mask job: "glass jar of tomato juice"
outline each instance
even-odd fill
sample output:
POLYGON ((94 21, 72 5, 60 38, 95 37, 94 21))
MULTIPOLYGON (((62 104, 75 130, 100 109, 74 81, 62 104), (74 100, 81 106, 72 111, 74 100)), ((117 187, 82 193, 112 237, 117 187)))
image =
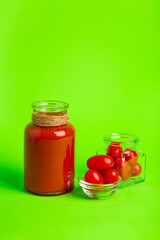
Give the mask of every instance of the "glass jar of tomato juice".
POLYGON ((58 101, 39 101, 33 103, 32 106, 33 110, 32 117, 33 122, 28 124, 25 130, 24 157, 24 186, 27 191, 39 195, 57 195, 66 193, 72 191, 74 187, 74 160, 75 138, 75 130, 72 124, 70 124, 68 116, 67 111, 69 105, 66 103, 58 101))
POLYGON ((113 134, 106 135, 104 138, 104 148, 98 150, 97 155, 108 155, 113 158, 114 164, 112 168, 113 168, 117 170, 122 179, 121 185, 120 188, 122 188, 130 186, 137 183, 143 182, 145 179, 146 159, 145 155, 142 151, 138 150, 137 146, 139 141, 139 138, 131 134, 121 133, 111 133, 113 134))

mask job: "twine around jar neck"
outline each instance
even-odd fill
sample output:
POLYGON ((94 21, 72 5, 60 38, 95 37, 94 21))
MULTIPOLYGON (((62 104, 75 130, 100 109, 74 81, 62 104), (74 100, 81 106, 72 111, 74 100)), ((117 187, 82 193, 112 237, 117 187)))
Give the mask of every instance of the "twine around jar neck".
POLYGON ((32 119, 34 124, 38 126, 45 127, 51 127, 64 125, 68 123, 69 121, 68 113, 66 112, 65 112, 58 114, 53 115, 49 114, 33 112, 32 115, 32 119))

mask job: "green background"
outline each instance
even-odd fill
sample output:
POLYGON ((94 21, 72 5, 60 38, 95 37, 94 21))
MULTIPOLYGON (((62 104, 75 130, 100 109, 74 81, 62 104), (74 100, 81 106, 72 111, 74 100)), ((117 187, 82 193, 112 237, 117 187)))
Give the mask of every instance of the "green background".
POLYGON ((38 239, 65 239, 69 240, 76 239, 120 239, 127 240, 160 239, 160 180, 159 138, 160 132, 160 74, 159 59, 160 53, 159 10, 159 0, 151 0, 91 1, 87 0, 83 1, 25 0, 0 0, 0 144, 1 148, 0 159, 0 238, 4 240, 13 239, 19 240, 38 239), (35 101, 49 99, 67 101, 70 105, 69 112, 70 118, 76 129, 76 188, 71 194, 55 197, 39 197, 26 193, 23 188, 23 133, 25 125, 31 120, 31 103, 35 101), (145 182, 123 190, 118 190, 116 194, 106 200, 93 200, 86 197, 78 186, 77 176, 87 170, 85 163, 88 158, 96 153, 97 149, 103 146, 103 136, 112 132, 121 132, 132 133, 140 137, 139 149, 144 151, 147 156, 147 178, 145 182))

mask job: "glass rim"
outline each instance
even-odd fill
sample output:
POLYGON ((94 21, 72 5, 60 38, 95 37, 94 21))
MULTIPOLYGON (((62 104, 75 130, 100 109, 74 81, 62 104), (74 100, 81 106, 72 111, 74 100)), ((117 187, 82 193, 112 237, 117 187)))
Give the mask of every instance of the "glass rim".
POLYGON ((110 133, 112 134, 105 135, 103 138, 103 139, 105 143, 108 142, 112 143, 110 142, 126 143, 138 143, 139 139, 136 135, 132 134, 124 133, 110 133), (122 139, 124 140, 121 140, 122 139))
POLYGON ((61 101, 53 100, 44 100, 40 101, 37 101, 32 103, 32 107, 34 111, 41 112, 62 112, 67 111, 67 110, 69 106, 69 104, 65 102, 61 101))
POLYGON ((122 179, 119 175, 119 178, 117 182, 108 184, 100 184, 90 183, 85 181, 84 178, 85 173, 83 173, 79 175, 78 179, 79 183, 83 184, 83 188, 85 186, 91 187, 95 189, 105 188, 114 187, 120 185, 120 184, 122 180, 122 179))

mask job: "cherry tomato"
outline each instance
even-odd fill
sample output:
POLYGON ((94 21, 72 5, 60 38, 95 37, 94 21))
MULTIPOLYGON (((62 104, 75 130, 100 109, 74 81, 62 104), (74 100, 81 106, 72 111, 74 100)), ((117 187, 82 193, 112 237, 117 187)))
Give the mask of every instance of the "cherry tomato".
POLYGON ((127 180, 131 175, 131 168, 128 162, 121 158, 119 158, 116 160, 115 161, 113 168, 117 170, 119 174, 122 178, 123 181, 127 180))
POLYGON ((89 169, 95 169, 99 171, 107 170, 113 167, 114 162, 112 158, 110 156, 104 155, 98 155, 94 156, 88 159, 87 161, 87 165, 89 169))
POLYGON ((97 184, 104 184, 104 181, 102 176, 97 170, 91 169, 87 171, 84 178, 86 182, 97 184))
POLYGON ((138 176, 141 172, 142 169, 139 163, 134 163, 136 164, 132 164, 131 167, 131 175, 134 176, 138 176))
POLYGON ((123 152, 123 150, 121 146, 120 147, 120 143, 116 142, 112 142, 108 147, 107 152, 107 154, 113 158, 113 160, 116 160, 117 158, 121 158, 121 156, 123 152))
POLYGON ((114 169, 110 169, 106 171, 106 172, 103 176, 104 182, 105 184, 109 184, 114 183, 118 181, 119 177, 118 171, 114 169))
POLYGON ((123 153, 123 155, 126 161, 128 161, 128 162, 130 165, 135 164, 138 160, 138 156, 136 152, 137 151, 135 151, 130 148, 129 148, 125 149, 125 151, 123 153))

